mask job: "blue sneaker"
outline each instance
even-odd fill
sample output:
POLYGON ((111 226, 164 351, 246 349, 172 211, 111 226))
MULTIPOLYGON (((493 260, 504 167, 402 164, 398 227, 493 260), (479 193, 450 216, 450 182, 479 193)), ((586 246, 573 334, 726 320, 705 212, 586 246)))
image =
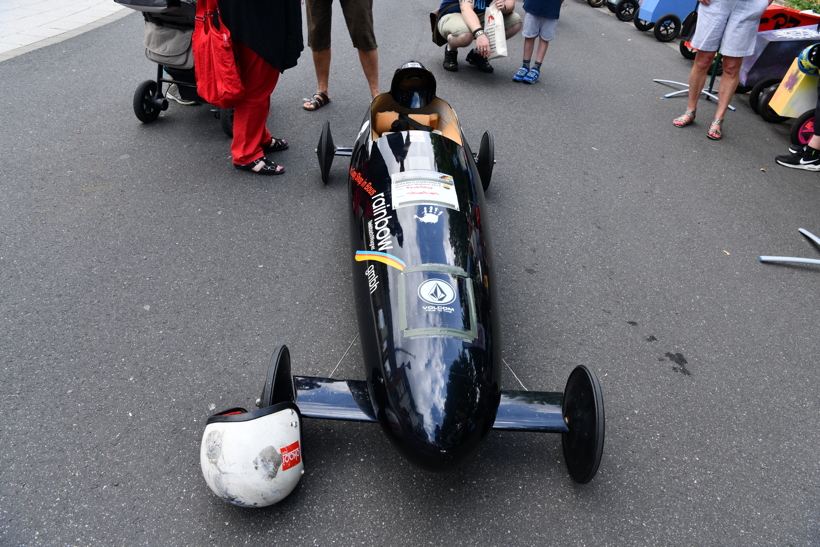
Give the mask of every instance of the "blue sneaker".
POLYGON ((540 75, 540 69, 532 68, 523 78, 523 82, 528 84, 532 84, 536 82, 540 75))
POLYGON ((523 67, 519 68, 515 75, 513 76, 512 80, 515 82, 522 82, 527 74, 528 73, 528 69, 527 68, 522 66, 523 67))

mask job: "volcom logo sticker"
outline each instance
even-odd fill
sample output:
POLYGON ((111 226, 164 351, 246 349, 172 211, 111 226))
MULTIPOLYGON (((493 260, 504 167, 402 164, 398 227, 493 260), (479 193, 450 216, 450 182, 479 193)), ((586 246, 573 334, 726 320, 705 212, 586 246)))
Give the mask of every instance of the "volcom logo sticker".
POLYGON ((424 301, 430 304, 441 306, 452 303, 456 298, 456 291, 448 282, 437 279, 430 279, 421 284, 418 289, 418 296, 424 301))

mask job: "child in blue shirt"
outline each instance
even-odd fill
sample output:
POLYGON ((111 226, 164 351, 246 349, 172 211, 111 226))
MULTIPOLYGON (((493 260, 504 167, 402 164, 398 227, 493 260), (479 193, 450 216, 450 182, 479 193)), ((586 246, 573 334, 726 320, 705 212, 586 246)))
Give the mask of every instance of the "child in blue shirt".
POLYGON ((524 0, 523 8, 526 13, 522 34, 524 38, 523 65, 513 77, 513 81, 534 84, 540 76, 540 69, 550 41, 554 39, 563 0, 524 0), (540 37, 534 66, 530 69, 530 63, 535 43, 536 37, 540 37))

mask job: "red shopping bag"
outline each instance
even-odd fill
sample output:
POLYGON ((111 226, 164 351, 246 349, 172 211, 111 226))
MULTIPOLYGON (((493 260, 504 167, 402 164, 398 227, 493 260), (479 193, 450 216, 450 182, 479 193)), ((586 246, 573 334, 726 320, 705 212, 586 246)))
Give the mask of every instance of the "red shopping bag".
POLYGON ((216 0, 200 0, 197 4, 196 18, 192 41, 197 89, 199 96, 209 103, 222 108, 229 108, 243 95, 244 89, 236 64, 230 32, 221 20, 216 0))

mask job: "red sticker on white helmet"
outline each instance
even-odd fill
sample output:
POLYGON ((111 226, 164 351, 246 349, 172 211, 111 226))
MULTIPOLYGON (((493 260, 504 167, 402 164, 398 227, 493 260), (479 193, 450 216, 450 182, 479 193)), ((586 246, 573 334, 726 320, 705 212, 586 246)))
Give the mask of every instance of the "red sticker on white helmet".
POLYGON ((286 447, 279 449, 282 457, 282 470, 284 471, 301 463, 301 454, 299 441, 297 441, 286 447))

